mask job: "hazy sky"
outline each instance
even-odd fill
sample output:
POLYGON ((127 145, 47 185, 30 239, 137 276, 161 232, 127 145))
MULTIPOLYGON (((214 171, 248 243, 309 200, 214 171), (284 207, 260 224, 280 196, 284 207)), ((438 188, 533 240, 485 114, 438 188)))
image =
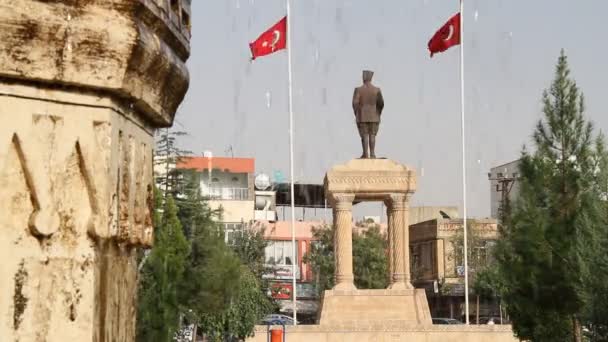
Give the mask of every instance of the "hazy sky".
MULTIPOLYGON (((419 184, 412 205, 462 205, 459 88, 459 48, 453 48, 430 59, 426 45, 432 35, 458 8, 457 0, 292 0, 292 29, 295 135, 295 181, 321 183, 327 168, 360 155, 360 143, 350 105, 353 88, 359 84, 363 67, 375 71, 374 83, 382 88, 386 104, 378 137, 377 154, 416 168, 419 184)), ((488 168, 518 158, 523 143, 528 144, 535 123, 540 117, 540 96, 553 78, 554 66, 561 48, 568 54, 572 72, 587 99, 587 114, 600 130, 608 131, 608 108, 607 26, 608 0, 467 0, 465 4, 465 70, 468 194, 470 216, 484 217, 490 214, 488 168)), ((287 91, 287 54, 283 51, 250 63, 248 43, 285 15, 285 0, 197 0, 192 3, 193 16, 192 53, 188 63, 190 70, 190 88, 176 118, 176 129, 187 130, 191 135, 183 140, 184 146, 199 154, 206 149, 221 157, 231 145, 235 156, 256 158, 256 171, 270 173, 279 169, 288 178, 289 170, 287 91)))

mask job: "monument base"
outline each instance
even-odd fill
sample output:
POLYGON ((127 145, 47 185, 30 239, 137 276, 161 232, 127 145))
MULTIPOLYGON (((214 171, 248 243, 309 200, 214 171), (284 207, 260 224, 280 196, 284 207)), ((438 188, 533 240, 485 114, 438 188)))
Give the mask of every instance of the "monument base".
POLYGON ((375 290, 356 290, 326 290, 323 295, 319 321, 319 325, 338 325, 358 323, 372 324, 376 322, 392 322, 401 326, 410 326, 431 325, 432 321, 429 308, 424 289, 397 289, 375 290))

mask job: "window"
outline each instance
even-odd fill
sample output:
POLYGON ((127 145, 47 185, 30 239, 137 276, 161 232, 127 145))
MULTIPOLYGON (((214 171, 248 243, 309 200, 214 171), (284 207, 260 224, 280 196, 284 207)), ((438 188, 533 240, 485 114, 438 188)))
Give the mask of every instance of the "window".
POLYGON ((232 246, 235 244, 236 240, 243 231, 243 223, 224 223, 224 235, 226 244, 232 246))
MULTIPOLYGON (((271 241, 268 245, 265 250, 265 256, 266 264, 281 265, 293 265, 293 247, 291 241, 271 241)), ((297 260, 297 254, 296 257, 297 260)))
POLYGON ((218 183, 219 181, 219 179, 215 177, 213 178, 212 178, 211 182, 214 183, 218 183))
POLYGON ((238 182, 240 180, 236 177, 232 177, 231 181, 234 183, 238 182))
POLYGON ((497 173, 497 178, 503 178, 503 173, 497 173))

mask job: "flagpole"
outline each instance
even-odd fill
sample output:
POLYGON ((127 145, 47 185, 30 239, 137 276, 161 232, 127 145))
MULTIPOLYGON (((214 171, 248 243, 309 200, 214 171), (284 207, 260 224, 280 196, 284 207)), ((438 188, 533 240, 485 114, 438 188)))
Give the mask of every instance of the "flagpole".
POLYGON ((296 286, 296 269, 298 263, 297 256, 297 251, 295 237, 295 218, 294 173, 294 147, 293 110, 292 74, 291 32, 291 22, 292 18, 290 14, 290 0, 286 0, 287 24, 287 38, 286 40, 288 60, 288 98, 289 120, 289 134, 290 156, 290 193, 291 215, 291 226, 292 248, 292 291, 293 317, 294 325, 297 325, 297 316, 296 297, 297 293, 296 286))
POLYGON ((462 175, 463 197, 463 214, 464 218, 463 222, 464 256, 464 276, 465 298, 465 321, 468 326, 469 322, 469 295, 468 272, 468 254, 467 221, 466 179, 466 155, 465 120, 465 111, 464 80, 464 0, 460 0, 460 87, 461 91, 460 95, 461 107, 461 128, 462 150, 462 175))

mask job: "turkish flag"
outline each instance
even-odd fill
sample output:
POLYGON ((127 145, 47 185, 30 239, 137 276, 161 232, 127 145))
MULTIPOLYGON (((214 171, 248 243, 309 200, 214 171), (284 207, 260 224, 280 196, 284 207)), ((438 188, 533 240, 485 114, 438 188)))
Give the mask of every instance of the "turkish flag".
POLYGON ((249 44, 251 51, 253 60, 259 57, 267 55, 286 48, 287 36, 287 18, 286 16, 262 34, 254 41, 249 44))
POLYGON ((457 13, 448 20, 433 36, 428 43, 428 48, 430 52, 431 57, 436 53, 445 51, 452 46, 459 45, 461 41, 460 32, 460 13, 457 13))

